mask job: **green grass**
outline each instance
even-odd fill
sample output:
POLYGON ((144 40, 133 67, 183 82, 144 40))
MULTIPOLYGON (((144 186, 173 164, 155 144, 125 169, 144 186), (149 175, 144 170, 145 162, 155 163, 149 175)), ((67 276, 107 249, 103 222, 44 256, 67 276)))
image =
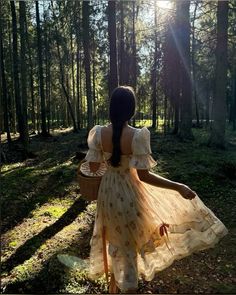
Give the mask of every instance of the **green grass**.
MULTIPOLYGON (((76 134, 69 132, 62 136, 59 130, 53 138, 47 141, 32 138, 31 147, 37 158, 5 165, 2 168, 1 186, 2 192, 2 227, 3 231, 2 240, 2 279, 3 293, 103 293, 107 291, 104 277, 95 282, 88 280, 86 272, 71 270, 61 264, 55 256, 59 253, 66 253, 77 256, 83 259, 89 257, 89 243, 92 232, 96 203, 92 203, 84 209, 80 199, 78 183, 76 181, 76 169, 79 161, 74 156, 79 149, 77 145, 86 141, 85 135, 86 131, 76 134), (57 141, 52 140, 57 137, 57 141)), ((236 133, 227 130, 227 139, 229 143, 226 150, 219 150, 207 147, 208 131, 204 129, 193 129, 195 140, 182 142, 175 136, 151 132, 151 143, 153 154, 158 164, 155 168, 155 172, 168 178, 188 185, 196 191, 205 204, 211 208, 230 230, 230 234, 221 241, 218 246, 210 250, 201 252, 176 262, 170 267, 158 274, 152 282, 139 281, 139 293, 145 293, 149 291, 153 293, 217 293, 235 293, 235 288, 233 282, 235 267, 233 263, 235 252, 236 227, 234 222, 236 182, 235 174, 236 160, 236 133)), ((147 121, 136 123, 149 127, 151 122, 147 121)))

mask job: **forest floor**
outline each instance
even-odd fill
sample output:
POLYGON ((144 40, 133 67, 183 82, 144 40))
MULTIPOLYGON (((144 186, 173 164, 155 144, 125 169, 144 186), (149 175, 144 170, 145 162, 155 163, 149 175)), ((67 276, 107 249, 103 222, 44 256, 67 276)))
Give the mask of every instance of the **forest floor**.
MULTIPOLYGON (((69 268, 58 261, 57 254, 68 254, 87 260, 89 256, 89 242, 92 232, 96 202, 88 204, 80 198, 79 187, 76 181, 76 171, 79 160, 78 151, 86 152, 86 132, 82 131, 78 134, 72 133, 70 129, 53 131, 52 137, 43 139, 36 135, 31 136, 31 148, 37 157, 19 162, 17 146, 8 154, 6 144, 3 140, 3 150, 11 163, 2 165, 1 174, 2 247, 1 258, 1 293, 107 293, 107 288, 104 277, 97 281, 89 281, 86 271, 69 268)), ((214 248, 196 253, 175 262, 169 267, 156 275, 153 281, 147 282, 140 280, 138 293, 236 293, 235 251, 236 231, 235 221, 236 173, 236 133, 227 131, 228 146, 226 150, 213 149, 206 146, 208 131, 201 129, 193 129, 195 140, 183 142, 173 135, 163 135, 152 132, 152 147, 153 155, 159 164, 153 170, 163 176, 190 186, 225 225, 229 230, 229 234, 222 239, 214 248)))

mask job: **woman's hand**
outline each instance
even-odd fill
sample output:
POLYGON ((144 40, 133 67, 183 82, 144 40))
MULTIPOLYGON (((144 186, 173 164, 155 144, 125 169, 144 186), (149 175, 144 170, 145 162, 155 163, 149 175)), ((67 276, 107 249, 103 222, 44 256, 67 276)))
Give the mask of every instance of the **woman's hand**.
POLYGON ((195 198, 196 194, 196 192, 191 190, 187 185, 181 184, 177 187, 179 188, 177 189, 179 193, 180 193, 182 197, 186 199, 190 199, 190 200, 194 198, 195 198))

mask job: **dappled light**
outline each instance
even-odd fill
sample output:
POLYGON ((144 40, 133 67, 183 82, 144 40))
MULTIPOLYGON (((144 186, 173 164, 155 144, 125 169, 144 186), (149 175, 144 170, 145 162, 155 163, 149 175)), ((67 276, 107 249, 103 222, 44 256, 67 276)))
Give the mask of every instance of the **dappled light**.
POLYGON ((235 255, 236 127, 236 1, 145 0, 129 1, 102 0, 98 1, 61 0, 45 1, 0 1, 0 144, 1 244, 1 294, 101 294, 134 291, 138 294, 172 294, 176 293, 235 294, 235 255), (80 169, 83 160, 92 171, 80 169))

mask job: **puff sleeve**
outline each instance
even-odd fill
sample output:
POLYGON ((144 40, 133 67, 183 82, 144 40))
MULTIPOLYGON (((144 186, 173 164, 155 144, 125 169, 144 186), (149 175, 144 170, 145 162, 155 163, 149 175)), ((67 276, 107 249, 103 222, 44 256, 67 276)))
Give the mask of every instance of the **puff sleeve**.
POLYGON ((100 138, 100 125, 95 125, 89 132, 88 138, 87 141, 89 149, 84 159, 90 162, 102 162, 104 161, 101 147, 100 138))
POLYGON ((150 132, 146 127, 142 127, 144 128, 139 129, 134 135, 132 146, 133 152, 133 154, 130 160, 129 166, 138 169, 148 169, 152 168, 157 165, 157 162, 153 159, 151 155, 152 153, 150 143, 150 132))

